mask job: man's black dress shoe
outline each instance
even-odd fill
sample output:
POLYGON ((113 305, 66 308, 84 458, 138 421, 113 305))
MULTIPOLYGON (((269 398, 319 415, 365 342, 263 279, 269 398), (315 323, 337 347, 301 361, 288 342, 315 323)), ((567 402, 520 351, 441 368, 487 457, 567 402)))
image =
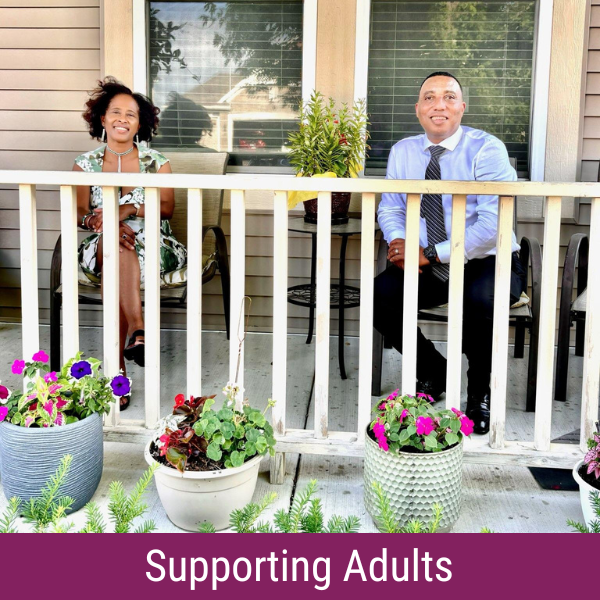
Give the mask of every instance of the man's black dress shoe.
POLYGON ((441 396, 445 391, 445 387, 434 382, 430 380, 417 380, 417 384, 416 389, 417 393, 425 394, 431 396, 435 402, 439 401, 441 396))
POLYGON ((477 434, 485 434, 489 432, 490 420, 490 394, 480 395, 473 395, 469 394, 467 401, 466 416, 474 422, 473 432, 477 434))

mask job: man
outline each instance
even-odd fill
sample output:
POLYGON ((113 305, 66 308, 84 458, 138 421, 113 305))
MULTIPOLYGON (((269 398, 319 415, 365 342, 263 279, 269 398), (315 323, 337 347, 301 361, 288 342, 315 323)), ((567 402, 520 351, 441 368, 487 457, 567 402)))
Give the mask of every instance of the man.
MULTIPOLYGON (((392 148, 388 161, 387 179, 426 179, 496 181, 516 181, 516 173, 510 165, 505 145, 495 137, 482 131, 460 125, 466 106, 459 81, 448 72, 434 72, 422 82, 415 113, 425 133, 403 139, 392 148)), ((498 196, 467 196, 466 216, 464 294, 463 350, 469 361, 467 416, 475 422, 474 432, 482 434, 489 432, 490 382, 492 354, 492 328, 498 201, 498 196)), ((389 247, 387 256, 392 265, 375 279, 374 325, 398 351, 402 352, 402 327, 405 237, 406 194, 383 194, 378 211, 378 221, 389 247)), ((418 306, 423 309, 448 302, 448 289, 452 195, 423 195, 421 203, 418 306)), ((417 343, 417 390, 430 394, 436 398, 446 390, 446 361, 419 329, 417 343)), ((513 233, 513 271, 511 281, 511 303, 517 302, 522 286, 516 252, 519 248, 513 233)))

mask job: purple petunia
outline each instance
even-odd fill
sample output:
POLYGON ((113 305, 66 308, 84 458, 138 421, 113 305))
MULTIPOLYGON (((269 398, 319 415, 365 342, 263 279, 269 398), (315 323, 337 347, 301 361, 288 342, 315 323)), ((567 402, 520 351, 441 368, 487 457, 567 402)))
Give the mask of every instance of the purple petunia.
POLYGON ((129 395, 131 391, 131 382, 129 378, 122 375, 117 375, 112 381, 110 385, 114 396, 116 397, 120 397, 129 395))
POLYGON ((48 355, 43 350, 39 350, 38 352, 33 355, 32 359, 34 362, 38 362, 47 363, 49 359, 48 355))
POLYGON ((80 361, 75 363, 71 366, 70 373, 72 377, 78 380, 85 376, 92 374, 92 369, 90 363, 87 361, 80 361))
POLYGON ((22 374, 22 373, 25 368, 25 361, 16 359, 18 360, 14 361, 11 369, 13 374, 17 374, 18 375, 22 374))

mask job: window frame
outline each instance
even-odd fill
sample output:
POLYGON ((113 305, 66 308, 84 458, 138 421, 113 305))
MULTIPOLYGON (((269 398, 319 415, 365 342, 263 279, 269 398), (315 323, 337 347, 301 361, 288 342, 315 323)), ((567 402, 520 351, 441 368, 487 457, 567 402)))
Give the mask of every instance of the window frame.
MULTIPOLYGON (((536 0, 536 23, 534 33, 534 42, 531 104, 529 165, 527 166, 528 180, 535 181, 544 181, 549 94, 553 4, 555 0, 536 0)), ((356 28, 354 90, 354 99, 367 98, 370 31, 371 27, 371 0, 357 0, 356 15, 356 28)), ((381 177, 380 173, 368 176, 381 177)))
MULTIPOLYGON (((133 0, 132 8, 133 24, 133 88, 137 91, 149 96, 148 82, 149 62, 149 46, 147 33, 149 24, 149 5, 151 0, 133 0)), ((302 0, 303 4, 302 75, 302 99, 307 101, 316 85, 317 31, 317 10, 318 0, 302 0)), ((242 173, 263 174, 268 173, 281 174, 294 173, 293 167, 269 167, 235 166, 229 165, 226 173, 242 173)), ((180 152, 187 152, 184 148, 180 152)))

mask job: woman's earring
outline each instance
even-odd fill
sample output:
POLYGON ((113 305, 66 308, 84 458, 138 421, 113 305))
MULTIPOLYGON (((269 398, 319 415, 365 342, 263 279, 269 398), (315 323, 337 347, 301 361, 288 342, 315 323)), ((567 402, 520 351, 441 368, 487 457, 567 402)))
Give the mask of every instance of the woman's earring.
POLYGON ((137 132, 135 137, 136 139, 136 143, 139 147, 139 138, 137 132))
POLYGON ((102 137, 101 141, 104 142, 106 141, 106 131, 104 127, 103 130, 102 137))

